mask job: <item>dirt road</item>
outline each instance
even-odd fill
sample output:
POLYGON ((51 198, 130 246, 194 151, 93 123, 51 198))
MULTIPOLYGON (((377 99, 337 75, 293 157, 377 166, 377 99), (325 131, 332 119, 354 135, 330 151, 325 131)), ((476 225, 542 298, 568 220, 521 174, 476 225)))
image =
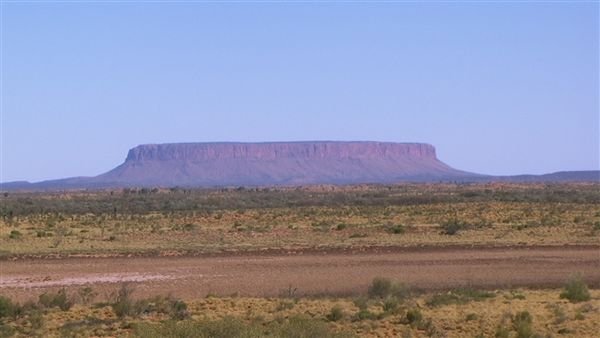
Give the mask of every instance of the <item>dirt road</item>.
POLYGON ((221 295, 270 296, 291 293, 298 295, 315 294, 327 294, 340 295, 364 292, 372 279, 377 276, 389 277, 417 288, 429 290, 450 288, 470 285, 475 287, 492 288, 526 286, 560 286, 570 274, 580 272, 591 285, 600 286, 600 247, 555 247, 388 249, 368 250, 360 252, 311 252, 254 255, 250 254, 207 257, 149 257, 44 259, 0 262, 0 293, 21 299, 33 298, 43 291, 62 287, 75 288, 90 285, 102 295, 118 288, 122 282, 128 282, 135 288, 137 297, 168 293, 187 299, 203 297, 210 293, 221 295))

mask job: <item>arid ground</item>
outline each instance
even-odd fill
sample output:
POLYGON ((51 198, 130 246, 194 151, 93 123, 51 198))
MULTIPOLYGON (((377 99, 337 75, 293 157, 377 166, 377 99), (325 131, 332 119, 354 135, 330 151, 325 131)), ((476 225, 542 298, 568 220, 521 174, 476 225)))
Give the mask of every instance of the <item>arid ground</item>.
POLYGON ((320 186, 303 188, 194 190, 176 189, 137 189, 35 193, 5 193, 1 197, 0 258, 0 336, 122 336, 161 337, 173 331, 173 336, 222 337, 272 337, 317 336, 543 337, 548 336, 593 337, 600 331, 600 228, 600 185, 594 184, 417 184, 390 186, 320 186))
POLYGON ((213 257, 146 257, 33 259, 3 262, 0 292, 11 295, 18 299, 38 298, 39 293, 64 287, 71 288, 91 285, 97 290, 114 291, 125 281, 137 285, 137 295, 146 297, 158 294, 169 294, 187 300, 202 298, 210 294, 224 296, 235 294, 254 297, 275 297, 291 287, 299 295, 353 295, 364 293, 373 278, 381 276, 390 278, 422 291, 443 290, 464 287, 491 289, 522 287, 561 287, 570 274, 581 273, 589 285, 600 285, 600 246, 565 246, 561 247, 455 248, 399 248, 310 252, 282 252, 278 253, 217 255, 213 257))

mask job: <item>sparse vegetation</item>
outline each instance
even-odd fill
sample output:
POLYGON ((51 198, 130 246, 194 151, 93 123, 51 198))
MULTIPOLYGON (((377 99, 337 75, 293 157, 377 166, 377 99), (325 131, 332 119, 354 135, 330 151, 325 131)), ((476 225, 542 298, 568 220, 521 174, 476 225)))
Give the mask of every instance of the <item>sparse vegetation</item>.
POLYGON ((512 322, 513 328, 516 332, 516 338, 533 338, 534 334, 532 326, 532 318, 531 314, 527 311, 521 311, 516 314, 513 318, 512 322))
POLYGON ((281 323, 272 323, 266 327, 260 324, 246 323, 234 318, 226 318, 215 321, 188 321, 180 322, 168 321, 161 324, 151 324, 141 323, 136 325, 135 330, 136 335, 143 338, 182 337, 214 338, 273 337, 289 338, 316 337, 330 338, 339 337, 354 337, 350 334, 337 333, 328 328, 326 324, 320 321, 302 316, 295 316, 281 323))
POLYGON ((329 314, 326 316, 329 321, 333 321, 335 322, 340 320, 344 318, 344 312, 342 307, 338 305, 337 305, 333 307, 332 308, 329 314))
MULTIPOLYGON (((0 196, 0 246, 3 259, 32 255, 103 255, 174 254, 273 249, 288 250, 321 248, 354 249, 373 246, 394 247, 485 245, 576 244, 597 245, 600 228, 600 184, 502 184, 493 187, 486 184, 403 184, 385 186, 201 189, 128 189, 109 191, 50 192, 38 193, 16 192, 0 196)), ((469 288, 421 294, 389 278, 378 277, 355 298, 337 298, 332 295, 310 298, 305 285, 300 284, 272 290, 276 298, 210 297, 185 302, 169 296, 137 297, 146 294, 125 286, 113 294, 87 287, 56 290, 43 294, 38 300, 22 303, 0 296, 0 336, 106 336, 125 337, 133 335, 148 337, 191 336, 330 337, 354 334, 358 336, 467 336, 528 337, 568 334, 574 337, 589 337, 600 330, 599 290, 589 290, 580 275, 570 279, 563 290, 527 290, 485 291, 469 288), (503 311, 511 314, 502 321, 503 311)))
POLYGON ((78 294, 80 298, 82 303, 86 305, 91 303, 98 294, 99 293, 95 292, 92 288, 88 286, 89 287, 84 287, 80 289, 79 288, 78 294))
POLYGON ((507 184, 498 187, 482 184, 410 184, 383 186, 348 186, 325 189, 317 187, 285 188, 210 189, 127 189, 107 191, 49 192, 30 193, 16 192, 0 196, 0 244, 3 256, 98 253, 123 254, 154 252, 159 247, 163 250, 182 253, 190 252, 252 250, 279 248, 382 246, 405 246, 496 243, 500 245, 529 244, 597 244, 597 227, 600 210, 600 191, 597 184, 507 184), (547 236, 549 227, 553 227, 552 236, 547 236))
POLYGON ((293 301, 287 300, 281 300, 278 304, 276 308, 276 311, 280 311, 289 310, 293 308, 294 308, 295 304, 293 301))
POLYGON ((389 233, 396 234, 402 234, 406 232, 406 228, 404 225, 400 224, 395 224, 397 225, 388 225, 386 228, 389 233))
POLYGON ((11 299, 3 296, 0 296, 0 319, 8 317, 12 317, 16 316, 19 311, 18 306, 19 305, 14 304, 11 299))
POLYGON ((594 232, 599 231, 600 231, 600 221, 596 221, 593 226, 593 230, 594 232))
POLYGON ((406 319, 407 323, 413 326, 419 326, 423 319, 423 316, 420 310, 416 308, 411 308, 413 309, 409 309, 406 313, 406 319))
POLYGON ((468 313, 465 319, 465 321, 472 321, 478 319, 478 318, 477 314, 473 313, 469 313, 469 315, 468 313))
POLYGON ((383 305, 383 311, 387 314, 394 314, 398 312, 400 308, 400 302, 397 298, 392 296, 393 297, 388 297, 384 300, 383 305))
MULTIPOLYGON (((524 300, 516 299, 521 305, 513 304, 509 297, 499 297, 489 298, 489 304, 478 302, 464 304, 454 303, 449 306, 430 306, 424 301, 432 298, 432 294, 415 295, 404 303, 388 303, 392 298, 368 300, 365 296, 353 300, 344 298, 298 298, 294 300, 284 299, 211 297, 198 300, 188 304, 167 295, 131 300, 131 287, 121 288, 120 297, 108 295, 107 302, 96 304, 92 306, 81 303, 64 311, 58 306, 49 306, 28 302, 21 305, 5 297, 0 297, 0 329, 4 335, 21 337, 38 336, 109 336, 170 337, 304 337, 398 336, 485 336, 530 338, 561 334, 569 334, 579 337, 594 337, 600 322, 599 302, 595 299, 583 304, 562 303, 558 298, 559 290, 539 291, 520 290, 526 297, 528 310, 522 310, 524 300), (126 316, 118 317, 113 304, 118 300, 129 299, 133 310, 126 316), (293 303, 294 307, 286 307, 285 315, 273 310, 283 301, 293 303), (515 306, 522 309, 513 314, 510 312, 515 306)), ((513 290, 495 291, 503 295, 510 295, 513 290)), ((57 292, 46 296, 46 299, 56 299, 57 292)))
POLYGON ((587 286, 580 274, 575 275, 570 277, 568 281, 565 286, 564 290, 559 297, 565 298, 574 303, 586 301, 590 299, 590 294, 587 286))
POLYGON ((39 297, 39 304, 47 308, 57 307, 64 311, 69 310, 74 303, 73 299, 67 295, 67 291, 64 288, 55 293, 49 292, 42 293, 39 297))
POLYGON ((458 219, 452 219, 441 224, 441 226, 443 234, 448 235, 454 235, 458 233, 458 232, 466 227, 464 223, 459 221, 458 219))
POLYGON ((504 325, 500 324, 502 325, 498 325, 495 332, 495 337, 498 338, 509 338, 510 336, 510 329, 504 325))
POLYGON ((491 298, 495 297, 495 294, 491 292, 469 288, 462 288, 449 291, 450 292, 440 293, 433 296, 427 301, 427 306, 440 306, 452 304, 464 304, 473 301, 482 301, 491 298))
POLYGON ((371 298, 378 298, 383 299, 389 297, 393 297, 403 299, 409 296, 410 292, 406 286, 402 284, 394 282, 390 279, 381 277, 375 277, 372 282, 368 289, 368 296, 371 298))
POLYGON ((552 304, 548 306, 552 312, 555 318, 554 320, 554 324, 561 324, 565 322, 568 319, 566 314, 563 308, 558 304, 552 304))
POLYGON ((118 290, 115 300, 111 305, 111 306, 117 317, 122 318, 128 316, 134 315, 139 308, 136 308, 134 302, 131 297, 133 290, 129 285, 125 284, 118 290))
POLYGON ((9 238, 12 239, 20 239, 22 237, 22 233, 17 230, 11 230, 10 235, 9 233, 9 238))
POLYGON ((393 285, 391 280, 387 278, 377 277, 372 282, 368 290, 369 297, 374 298, 376 297, 383 298, 390 295, 392 292, 393 285))

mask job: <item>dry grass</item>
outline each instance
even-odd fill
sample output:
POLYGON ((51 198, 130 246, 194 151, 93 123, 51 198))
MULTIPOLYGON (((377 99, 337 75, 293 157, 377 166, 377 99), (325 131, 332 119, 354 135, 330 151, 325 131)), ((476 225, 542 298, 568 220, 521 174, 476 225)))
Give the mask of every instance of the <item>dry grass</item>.
MULTIPOLYGON (((528 311, 532 319, 530 330, 542 336, 593 337, 600 331, 600 290, 592 290, 592 298, 587 302, 576 304, 560 298, 560 290, 503 290, 494 292, 495 296, 456 304, 431 306, 426 303, 435 295, 425 294, 403 300, 395 311, 385 311, 385 300, 372 299, 365 304, 346 298, 337 299, 329 298, 308 299, 304 298, 289 300, 294 306, 281 306, 282 299, 272 298, 224 298, 210 297, 190 302, 187 307, 192 321, 204 323, 221 320, 234 320, 262 327, 284 322, 289 318, 303 317, 325 325, 333 332, 344 332, 363 337, 422 336, 472 337, 479 335, 493 338, 502 322, 512 335, 516 334, 514 324, 517 313, 528 311), (357 303, 374 315, 369 320, 356 315, 360 310, 357 303), (332 321, 332 310, 343 314, 332 321)), ((118 318, 110 306, 90 306, 76 305, 66 312, 56 308, 45 311, 38 320, 27 315, 16 321, 8 321, 8 326, 15 328, 18 336, 39 335, 54 337, 78 333, 82 336, 134 336, 136 323, 159 323, 169 318, 166 314, 152 312, 134 317, 118 318), (34 324, 35 319, 43 324, 34 324)))
POLYGON ((292 249, 322 247, 452 245, 523 245, 600 244, 600 233, 593 225, 600 220, 600 205, 585 203, 548 203, 487 201, 445 204, 399 205, 381 207, 371 206, 264 208, 245 210, 224 210, 208 213, 184 212, 135 214, 97 215, 84 214, 58 215, 38 214, 13 218, 10 222, 0 220, 0 255, 49 254, 147 253, 208 252, 254 250, 269 248, 292 249), (450 234, 441 226, 457 219, 461 225, 455 233, 450 234), (18 236, 12 236, 16 231, 20 232, 18 236))
MULTIPOLYGON (((302 188, 199 190, 134 190, 56 193, 8 193, 0 195, 0 255, 4 257, 24 255, 79 255, 154 254, 170 255, 193 252, 251 251, 265 249, 342 248, 375 246, 528 245, 600 244, 600 189, 598 184, 484 184, 462 185, 407 184, 391 186, 319 186, 302 188)), ((574 303, 560 297, 561 290, 512 290, 494 292, 495 297, 462 291, 444 295, 424 295, 400 297, 394 292, 370 299, 328 298, 297 298, 290 292, 288 299, 270 298, 206 298, 189 302, 185 310, 193 325, 230 318, 258 329, 288 322, 297 315, 315 322, 314 330, 322 330, 324 325, 334 332, 347 331, 361 337, 379 337, 402 336, 494 337, 501 329, 515 336, 517 330, 551 336, 578 337, 595 337, 600 330, 600 290, 590 290, 591 300, 574 303)), ((0 318, 0 337, 4 335, 57 337, 62 336, 132 336, 140 323, 157 323, 172 319, 170 314, 153 311, 132 311, 116 315, 114 306, 108 304, 93 306, 88 299, 71 307, 32 309, 25 313, 0 318)))

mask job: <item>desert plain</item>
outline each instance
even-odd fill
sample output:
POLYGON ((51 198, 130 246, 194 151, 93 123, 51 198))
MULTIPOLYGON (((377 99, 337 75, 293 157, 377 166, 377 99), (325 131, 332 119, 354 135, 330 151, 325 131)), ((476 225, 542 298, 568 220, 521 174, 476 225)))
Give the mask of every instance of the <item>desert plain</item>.
POLYGON ((391 185, 317 185, 298 187, 238 187, 214 189, 158 188, 137 188, 35 192, 4 192, 1 197, 0 258, 0 336, 227 337, 315 337, 340 336, 393 337, 597 337, 600 329, 600 188, 597 183, 407 183, 391 185))

